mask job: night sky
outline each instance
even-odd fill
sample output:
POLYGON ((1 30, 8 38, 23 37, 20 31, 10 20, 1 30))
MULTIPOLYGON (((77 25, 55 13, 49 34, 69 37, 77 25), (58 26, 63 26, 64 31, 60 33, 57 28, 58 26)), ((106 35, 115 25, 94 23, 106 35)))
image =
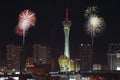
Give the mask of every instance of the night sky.
MULTIPOLYGON (((106 55, 107 51, 107 45, 110 43, 119 43, 120 41, 120 15, 120 4, 119 0, 7 0, 9 1, 5 0, 4 1, 0 1, 0 29, 0 46, 5 45, 9 43, 20 44, 22 44, 22 37, 15 34, 15 28, 18 23, 18 16, 20 12, 26 9, 32 10, 32 11, 36 13, 37 21, 35 27, 31 28, 26 36, 25 41, 25 45, 26 47, 33 44, 34 43, 39 43, 43 45, 47 45, 51 47, 52 49, 52 54, 56 56, 63 54, 64 50, 64 34, 62 22, 63 21, 65 20, 65 12, 67 6, 69 10, 69 18, 72 22, 72 24, 70 32, 70 53, 72 58, 77 58, 79 51, 78 49, 81 43, 91 43, 91 38, 86 32, 84 28, 86 20, 85 21, 84 14, 85 10, 90 6, 97 6, 98 8, 98 15, 104 18, 106 25, 106 29, 100 34, 95 38, 94 45, 94 62, 97 63, 106 63, 107 57, 106 55)), ((27 53, 26 53, 27 55, 29 54, 27 53)))

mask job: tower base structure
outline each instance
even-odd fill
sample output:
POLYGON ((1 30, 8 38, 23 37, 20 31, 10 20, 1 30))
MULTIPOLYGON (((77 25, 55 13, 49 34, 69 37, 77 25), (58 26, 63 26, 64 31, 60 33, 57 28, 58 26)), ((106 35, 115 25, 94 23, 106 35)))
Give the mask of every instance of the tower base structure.
POLYGON ((61 55, 58 60, 60 68, 60 72, 64 72, 73 71, 75 70, 74 64, 74 60, 70 59, 66 56, 65 55, 61 55))
POLYGON ((66 72, 69 71, 69 61, 70 61, 68 57, 64 55, 61 55, 58 60, 60 68, 61 73, 62 72, 66 72))

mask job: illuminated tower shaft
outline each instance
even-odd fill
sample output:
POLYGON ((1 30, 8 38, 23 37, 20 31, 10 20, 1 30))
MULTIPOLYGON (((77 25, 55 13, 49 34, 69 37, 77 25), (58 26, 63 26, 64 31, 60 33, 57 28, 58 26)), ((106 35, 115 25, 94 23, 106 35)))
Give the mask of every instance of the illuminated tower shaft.
POLYGON ((71 21, 64 21, 63 24, 64 28, 65 40, 64 55, 66 56, 70 59, 69 46, 69 35, 71 23, 71 21))
POLYGON ((68 20, 68 9, 66 9, 66 19, 67 20, 63 21, 64 30, 65 38, 65 44, 64 55, 70 59, 69 46, 69 35, 71 24, 72 24, 70 20, 68 20))

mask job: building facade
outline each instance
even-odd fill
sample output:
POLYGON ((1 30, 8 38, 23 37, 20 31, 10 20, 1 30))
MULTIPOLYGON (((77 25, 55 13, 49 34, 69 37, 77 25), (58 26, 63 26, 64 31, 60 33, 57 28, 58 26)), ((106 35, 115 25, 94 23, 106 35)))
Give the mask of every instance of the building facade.
POLYGON ((110 71, 115 70, 120 70, 120 43, 112 43, 108 45, 107 60, 108 58, 108 66, 109 70, 112 70, 110 71))
POLYGON ((1 63, 0 61, 0 67, 2 64, 2 58, 1 60, 2 56, 1 58, 2 54, 2 51, 0 46, 0 59, 1 63))
POLYGON ((39 45, 41 44, 34 44, 33 47, 33 53, 34 63, 37 64, 49 64, 50 58, 51 58, 50 55, 51 57, 50 52, 50 48, 45 46, 39 45))
POLYGON ((6 51, 7 65, 8 72, 9 70, 10 72, 13 71, 20 71, 20 57, 21 51, 21 47, 13 44, 8 44, 6 47, 6 51))
POLYGON ((89 44, 81 44, 79 48, 79 50, 80 54, 79 52, 80 58, 80 70, 92 70, 93 63, 92 63, 93 49, 91 45, 89 44))

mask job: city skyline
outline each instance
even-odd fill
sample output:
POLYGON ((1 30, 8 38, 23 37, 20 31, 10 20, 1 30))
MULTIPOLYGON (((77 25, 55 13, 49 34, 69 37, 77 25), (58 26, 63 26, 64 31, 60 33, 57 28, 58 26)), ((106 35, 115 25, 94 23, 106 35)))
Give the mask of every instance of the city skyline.
POLYGON ((102 17, 104 18, 106 24, 106 28, 104 32, 96 37, 95 39, 94 46, 94 51, 95 51, 94 55, 95 55, 94 59, 97 60, 98 63, 104 63, 104 61, 107 57, 106 58, 107 51, 107 47, 109 43, 118 43, 120 42, 119 33, 120 33, 119 22, 120 17, 119 2, 118 0, 115 2, 116 1, 111 1, 105 0, 107 1, 102 0, 98 1, 99 0, 91 0, 93 1, 87 0, 75 0, 77 1, 69 0, 62 0, 58 1, 52 0, 47 0, 35 1, 31 0, 27 1, 23 0, 19 0, 17 1, 1 1, 0 6, 1 11, 0 15, 1 19, 0 20, 1 24, 0 35, 1 39, 0 40, 0 44, 3 45, 11 43, 18 44, 22 44, 22 37, 15 34, 15 28, 18 22, 18 16, 20 12, 26 9, 29 9, 36 13, 37 21, 35 27, 34 27, 28 31, 28 35, 27 33, 25 40, 25 44, 24 46, 30 45, 36 43, 44 44, 47 45, 52 46, 50 47, 54 49, 54 55, 59 55, 64 53, 64 32, 63 28, 62 21, 64 21, 66 17, 65 16, 65 11, 67 6, 69 10, 69 18, 72 22, 70 34, 70 55, 76 57, 77 57, 78 53, 79 53, 78 50, 81 43, 87 43, 91 44, 91 38, 86 32, 84 28, 85 24, 86 21, 84 17, 84 13, 87 8, 91 6, 97 6, 98 8, 98 14, 102 17), (98 56, 100 56, 104 59, 102 61, 101 58, 98 56))

